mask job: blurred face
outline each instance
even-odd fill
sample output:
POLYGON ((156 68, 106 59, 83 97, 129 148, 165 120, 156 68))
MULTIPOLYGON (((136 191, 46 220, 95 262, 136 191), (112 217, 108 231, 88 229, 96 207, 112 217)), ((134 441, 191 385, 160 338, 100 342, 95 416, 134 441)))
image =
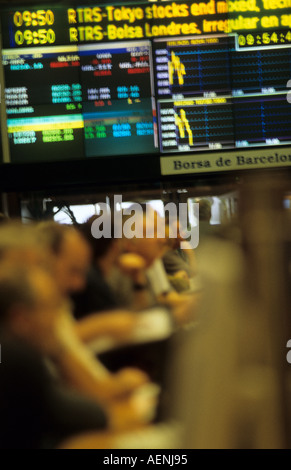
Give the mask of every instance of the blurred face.
POLYGON ((50 349, 50 342, 55 338, 55 329, 57 321, 64 304, 64 301, 52 277, 43 272, 38 274, 33 280, 33 283, 36 295, 36 302, 35 307, 31 310, 27 316, 30 327, 31 340, 36 342, 42 350, 50 349))
POLYGON ((182 241, 183 242, 184 241, 183 232, 180 225, 179 221, 178 220, 175 224, 171 225, 167 225, 166 230, 167 228, 166 232, 167 244, 168 248, 175 250, 179 248, 182 241))
POLYGON ((4 227, 0 226, 0 245, 1 257, 0 262, 12 266, 16 264, 26 266, 35 266, 50 267, 51 255, 47 247, 41 243, 36 233, 34 225, 23 225, 20 223, 11 222, 4 225, 4 227))
POLYGON ((87 243, 79 234, 72 231, 72 232, 65 237, 61 251, 55 260, 54 267, 54 272, 56 281, 63 295, 67 295, 82 290, 85 286, 88 272, 91 260, 91 254, 90 249, 87 243))
POLYGON ((32 266, 37 266, 49 268, 51 264, 51 254, 42 247, 42 249, 35 247, 33 248, 15 248, 7 251, 5 255, 1 261, 6 263, 6 264, 10 263, 12 266, 16 263, 20 265, 21 263, 25 266, 31 265, 32 266))
POLYGON ((143 224, 143 231, 144 235, 143 238, 135 238, 131 240, 128 240, 128 249, 133 252, 138 254, 143 257, 146 262, 147 266, 149 266, 157 259, 161 257, 164 253, 165 248, 166 244, 166 238, 158 235, 157 228, 157 222, 160 217, 156 212, 152 211, 147 218, 145 215, 142 222, 143 224), (152 235, 149 237, 146 236, 147 232, 152 235))
POLYGON ((64 308, 64 300, 52 276, 43 270, 38 268, 32 269, 29 278, 33 293, 33 305, 29 306, 20 304, 16 304, 11 310, 10 315, 10 322, 9 327, 10 331, 18 337, 32 345, 45 354, 54 352, 56 343, 56 328, 59 317, 64 308))

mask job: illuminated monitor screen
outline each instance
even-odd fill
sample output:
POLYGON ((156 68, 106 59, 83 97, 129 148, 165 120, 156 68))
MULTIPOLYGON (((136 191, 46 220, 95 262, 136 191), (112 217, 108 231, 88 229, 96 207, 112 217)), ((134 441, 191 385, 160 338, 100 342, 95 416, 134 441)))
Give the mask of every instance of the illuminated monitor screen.
POLYGON ((114 43, 109 45, 79 46, 79 52, 81 59, 81 80, 83 92, 83 112, 85 132, 85 152, 88 157, 95 157, 97 152, 101 155, 111 155, 130 154, 140 147, 144 153, 153 153, 156 148, 155 143, 153 87, 153 68, 151 62, 151 45, 149 41, 138 41, 140 42, 114 43))
POLYGON ((160 147, 162 152, 193 151, 197 150, 222 149, 291 143, 291 119, 290 106, 286 98, 286 86, 290 72, 291 56, 291 48, 266 49, 260 48, 241 50, 237 43, 237 36, 232 34, 227 37, 221 35, 196 38, 176 38, 169 40, 160 39, 155 42, 155 54, 158 118, 160 134, 160 147))
POLYGON ((11 162, 56 161, 114 156, 155 154, 162 156, 192 153, 199 154, 240 149, 273 148, 291 144, 291 81, 291 0, 177 1, 159 2, 121 2, 91 5, 5 7, 1 12, 2 44, 2 61, 4 73, 7 128, 11 162))
POLYGON ((151 153, 157 151, 157 137, 153 91, 153 79, 151 62, 151 45, 149 41, 114 43, 106 46, 98 44, 82 46, 52 46, 35 50, 31 48, 3 51, 3 63, 5 72, 7 125, 12 161, 23 161, 56 160, 113 155, 123 155, 137 153, 151 153))

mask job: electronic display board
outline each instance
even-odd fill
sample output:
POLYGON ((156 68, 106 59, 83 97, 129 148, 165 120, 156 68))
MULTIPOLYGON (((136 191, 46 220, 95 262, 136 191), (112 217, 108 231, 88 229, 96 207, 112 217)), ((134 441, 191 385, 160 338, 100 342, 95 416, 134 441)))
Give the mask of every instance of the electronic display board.
POLYGON ((101 47, 85 46, 80 46, 79 51, 81 59, 81 81, 84 93, 83 104, 83 110, 85 133, 85 151, 87 156, 96 156, 96 148, 101 155, 117 155, 135 152, 141 144, 144 153, 153 153, 157 148, 155 136, 157 130, 154 122, 153 77, 151 62, 151 47, 149 41, 138 41, 140 42, 115 43, 101 47))
POLYGON ((288 83, 291 78, 291 0, 225 0, 185 1, 178 0, 159 2, 132 2, 83 5, 69 4, 65 6, 35 6, 7 7, 1 10, 2 56, 5 84, 5 105, 11 162, 55 161, 130 155, 156 155, 161 157, 190 154, 202 156, 237 150, 274 149, 291 145, 291 102, 288 83))

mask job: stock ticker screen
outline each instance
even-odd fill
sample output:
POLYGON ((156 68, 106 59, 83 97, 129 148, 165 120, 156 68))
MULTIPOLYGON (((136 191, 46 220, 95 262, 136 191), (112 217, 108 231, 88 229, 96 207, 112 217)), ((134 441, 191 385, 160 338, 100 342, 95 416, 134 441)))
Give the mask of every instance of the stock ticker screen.
POLYGON ((291 83, 291 0, 178 1, 162 2, 134 2, 88 5, 6 7, 1 11, 2 47, 2 62, 4 74, 6 120, 11 162, 55 161, 127 155, 159 155, 213 152, 240 148, 247 149, 275 147, 291 143, 291 115, 288 93, 291 83))

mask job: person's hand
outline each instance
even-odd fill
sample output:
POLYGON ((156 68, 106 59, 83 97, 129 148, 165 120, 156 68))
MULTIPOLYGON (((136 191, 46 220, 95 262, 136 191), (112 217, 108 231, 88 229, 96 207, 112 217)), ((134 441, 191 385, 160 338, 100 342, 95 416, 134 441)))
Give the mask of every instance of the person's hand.
POLYGON ((120 389, 120 393, 126 395, 131 393, 135 390, 144 385, 150 382, 148 375, 144 372, 137 368, 133 368, 127 367, 129 368, 124 368, 117 372, 114 377, 118 384, 118 388, 120 389))
POLYGON ((120 310, 106 311, 102 313, 92 314, 75 322, 75 326, 79 339, 85 344, 105 337, 109 337, 116 341, 121 342, 129 340, 134 332, 138 319, 137 315, 135 313, 128 310, 120 310))
POLYGON ((109 419, 109 428, 114 431, 123 431, 137 429, 150 423, 155 419, 158 404, 158 400, 160 389, 157 385, 151 383, 137 389, 134 393, 127 397, 113 401, 108 407, 107 412, 109 419))
POLYGON ((55 317, 54 329, 50 333, 47 339, 47 343, 43 341, 43 352, 51 358, 52 360, 57 361, 62 357, 64 351, 68 351, 75 350, 79 347, 80 341, 77 334, 76 329, 76 322, 70 310, 69 305, 65 304, 60 308, 55 317))
POLYGON ((172 311, 176 322, 178 326, 182 326, 193 321, 197 318, 197 310, 199 305, 200 297, 198 294, 193 295, 183 294, 172 291, 164 295, 159 297, 159 302, 160 302, 168 306, 172 311))
POLYGON ((111 374, 106 379, 103 383, 102 390, 104 402, 110 405, 113 402, 117 400, 126 400, 130 398, 137 390, 146 385, 150 384, 150 380, 147 374, 139 369, 135 368, 131 368, 127 367, 129 368, 124 368, 115 373, 111 374))
POLYGON ((172 276, 177 279, 181 279, 187 281, 189 281, 189 277, 186 271, 185 270, 182 270, 178 271, 172 276))
POLYGON ((120 341, 124 341, 130 338, 134 331, 135 327, 137 323, 137 316, 135 313, 124 311, 119 311, 119 312, 108 314, 105 318, 107 325, 107 334, 114 338, 115 340, 120 341))
MULTIPOLYGON (((50 322, 38 322, 38 326, 37 330, 32 330, 30 337, 30 342, 43 354, 53 359, 58 358, 67 347, 68 343, 76 340, 76 335, 74 325, 74 320, 67 304, 65 302, 60 305, 56 305, 55 309, 49 312, 50 316, 50 322)), ((44 319, 47 315, 43 315, 44 319)))
POLYGON ((132 278, 135 282, 139 281, 142 274, 145 270, 147 265, 145 259, 141 256, 137 254, 133 253, 124 253, 119 257, 118 261, 118 265, 122 272, 132 278))

